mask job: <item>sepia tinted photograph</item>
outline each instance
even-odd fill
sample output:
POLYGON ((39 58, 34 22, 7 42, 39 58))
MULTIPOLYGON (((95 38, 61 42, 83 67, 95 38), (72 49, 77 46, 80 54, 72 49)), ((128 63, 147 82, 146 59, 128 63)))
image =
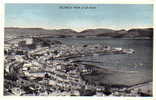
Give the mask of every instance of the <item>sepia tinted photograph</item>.
POLYGON ((3 95, 6 96, 83 96, 112 97, 153 97, 153 83, 153 4, 49 4, 43 3, 38 4, 24 3, 5 3, 5 9, 4 48, 4 86, 3 95))

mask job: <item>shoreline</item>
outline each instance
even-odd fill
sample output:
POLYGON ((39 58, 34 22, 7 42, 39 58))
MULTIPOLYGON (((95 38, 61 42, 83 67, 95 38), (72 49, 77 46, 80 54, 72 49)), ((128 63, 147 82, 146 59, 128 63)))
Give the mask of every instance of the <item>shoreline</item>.
MULTIPOLYGON (((118 71, 110 69, 101 68, 97 66, 89 64, 82 64, 81 61, 75 61, 69 56, 72 55, 73 57, 77 56, 87 56, 88 54, 92 56, 95 54, 97 55, 98 52, 101 52, 105 54, 125 54, 129 53, 129 54, 133 53, 133 50, 127 50, 123 48, 113 48, 109 46, 99 45, 81 45, 83 46, 66 45, 58 41, 47 41, 35 39, 36 42, 32 42, 32 46, 37 46, 30 49, 30 43, 29 45, 24 42, 16 41, 15 45, 9 45, 5 50, 5 58, 4 91, 4 95, 41 95, 45 96, 52 95, 59 96, 63 95, 88 96, 152 96, 152 90, 148 87, 149 83, 145 84, 146 87, 140 89, 135 87, 135 90, 132 86, 130 89, 128 85, 122 84, 114 79, 120 80, 125 79, 129 77, 136 77, 141 78, 134 73, 130 73, 118 71), (62 58, 64 57, 68 57, 68 59, 56 59, 58 58, 62 58), (6 88, 10 86, 12 88, 6 88), (131 76, 128 75, 133 75, 131 76)), ((140 82, 137 79, 135 82, 140 82)), ((137 87, 138 84, 134 85, 137 87)), ((132 80, 132 84, 134 84, 132 80)), ((128 81, 130 80, 125 80, 128 81)))

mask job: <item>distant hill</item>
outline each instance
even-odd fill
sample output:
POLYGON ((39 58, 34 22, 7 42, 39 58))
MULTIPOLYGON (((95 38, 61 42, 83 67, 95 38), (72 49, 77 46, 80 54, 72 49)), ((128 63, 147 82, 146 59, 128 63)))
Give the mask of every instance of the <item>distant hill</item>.
POLYGON ((94 35, 105 34, 110 33, 115 31, 111 29, 103 29, 99 28, 101 29, 88 29, 80 32, 79 35, 81 34, 82 35, 94 35))
POLYGON ((71 29, 63 29, 53 30, 49 30, 41 28, 20 28, 10 27, 6 27, 5 30, 5 36, 6 40, 8 38, 12 38, 24 36, 33 36, 50 37, 57 37, 55 36, 63 38, 69 36, 84 36, 82 37, 87 36, 95 36, 99 37, 98 36, 117 38, 150 38, 150 40, 153 36, 153 28, 142 28, 141 30, 141 28, 126 30, 122 29, 124 30, 120 30, 104 29, 101 28, 97 29, 89 29, 79 32, 77 32, 71 29))
POLYGON ((107 31, 103 30, 96 29, 89 31, 86 32, 88 33, 96 33, 96 36, 103 36, 107 37, 120 38, 152 38, 153 36, 153 28, 145 28, 143 29, 133 29, 127 30, 129 31, 122 29, 124 30, 105 30, 107 31))
POLYGON ((148 28, 144 29, 132 29, 128 30, 128 34, 125 35, 128 37, 148 37, 152 38, 153 36, 153 28, 148 28))

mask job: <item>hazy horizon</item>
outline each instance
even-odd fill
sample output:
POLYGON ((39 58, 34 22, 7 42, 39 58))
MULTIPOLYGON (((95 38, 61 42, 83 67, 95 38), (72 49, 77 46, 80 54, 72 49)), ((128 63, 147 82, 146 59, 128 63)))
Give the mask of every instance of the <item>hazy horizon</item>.
POLYGON ((32 28, 36 29, 34 28, 38 29, 51 30, 55 30, 68 29, 75 30, 73 31, 79 32, 90 29, 104 29, 117 30, 117 31, 120 30, 124 30, 137 29, 141 29, 152 28, 154 27, 133 27, 125 29, 123 28, 116 29, 103 27, 104 28, 88 28, 80 30, 78 30, 70 28, 50 28, 36 27, 3 27, 6 28, 21 28, 30 29, 28 28, 32 29, 30 28, 34 29, 32 28))
POLYGON ((55 29, 72 29, 76 31, 81 31, 87 29, 91 29, 104 28, 116 30, 122 29, 141 28, 146 28, 153 27, 153 5, 151 4, 100 4, 6 4, 5 15, 5 27, 15 27, 30 28, 34 28, 55 29), (74 7, 93 7, 96 9, 75 9, 74 7), (72 9, 63 9, 60 7, 72 7, 74 8, 72 9))

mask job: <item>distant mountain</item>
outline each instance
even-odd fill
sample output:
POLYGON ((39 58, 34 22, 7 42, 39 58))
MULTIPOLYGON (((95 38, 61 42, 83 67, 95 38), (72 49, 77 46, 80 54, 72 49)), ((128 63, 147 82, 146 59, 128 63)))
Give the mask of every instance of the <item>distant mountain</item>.
POLYGON ((79 35, 94 35, 105 34, 110 33, 115 31, 111 29, 104 29, 98 28, 100 29, 88 29, 80 32, 79 35))
POLYGON ((5 38, 13 38, 21 36, 33 36, 50 37, 57 37, 55 36, 63 38, 69 36, 84 36, 82 37, 87 36, 98 36, 96 37, 101 36, 105 37, 120 38, 152 38, 153 36, 153 28, 142 28, 141 30, 141 28, 126 30, 122 29, 124 30, 120 30, 104 29, 101 28, 97 29, 89 29, 79 32, 77 32, 71 29, 62 29, 54 30, 50 30, 39 28, 18 28, 10 27, 6 27, 5 30, 5 38))
POLYGON ((10 28, 5 28, 5 38, 14 38, 24 36, 39 36, 44 37, 55 36, 62 37, 67 36, 71 36, 77 33, 77 32, 70 29, 66 29, 54 30, 50 30, 39 28, 18 28, 8 27, 10 28))
POLYGON ((128 30, 128 34, 127 34, 124 36, 131 37, 148 37, 152 38, 153 36, 153 28, 147 28, 145 29, 132 29, 128 30))
POLYGON ((123 30, 118 30, 104 29, 91 29, 85 30, 81 32, 80 33, 84 35, 90 35, 103 36, 107 37, 120 38, 152 38, 153 36, 153 28, 145 28, 141 29, 137 28, 139 29, 131 29, 127 31, 128 30, 121 29, 123 30))

